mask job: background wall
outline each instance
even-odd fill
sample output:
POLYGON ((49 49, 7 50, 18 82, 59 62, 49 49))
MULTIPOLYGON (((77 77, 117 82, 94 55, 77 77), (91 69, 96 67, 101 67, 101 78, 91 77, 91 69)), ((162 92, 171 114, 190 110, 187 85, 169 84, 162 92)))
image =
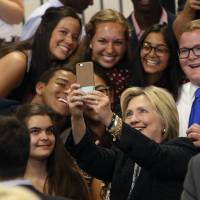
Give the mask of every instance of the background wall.
MULTIPOLYGON (((83 18, 85 22, 87 22, 93 14, 100 10, 100 9, 107 8, 111 8, 120 11, 126 16, 128 16, 131 12, 132 8, 133 10, 131 0, 92 0, 94 1, 94 5, 87 8, 83 14, 83 18)), ((25 19, 29 16, 34 9, 41 5, 42 2, 46 2, 46 0, 24 0, 25 10, 25 19)), ((22 24, 16 26, 17 31, 18 35, 22 32, 21 31, 22 24)))

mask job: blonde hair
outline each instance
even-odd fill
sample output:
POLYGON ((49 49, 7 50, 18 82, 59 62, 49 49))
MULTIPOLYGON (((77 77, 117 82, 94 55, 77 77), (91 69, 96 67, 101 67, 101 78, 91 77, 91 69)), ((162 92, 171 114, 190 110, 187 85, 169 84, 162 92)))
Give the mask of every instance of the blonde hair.
POLYGON ((196 30, 200 30, 200 19, 198 19, 196 20, 190 21, 190 22, 186 24, 182 32, 182 34, 185 32, 190 32, 196 30))
POLYGON ((127 40, 128 39, 131 33, 131 30, 129 25, 126 19, 123 15, 123 14, 119 12, 112 9, 106 9, 98 12, 93 16, 92 17, 88 23, 86 24, 85 28, 86 34, 90 36, 91 39, 94 35, 96 31, 96 26, 101 23, 112 22, 116 22, 120 24, 124 27, 125 32, 125 36, 127 40))
POLYGON ((0 200, 39 200, 41 199, 32 192, 25 188, 18 186, 9 187, 5 187, 1 186, 0 189, 0 200))
POLYGON ((127 89, 122 93, 120 101, 122 112, 123 119, 126 111, 126 110, 131 99, 133 99, 133 98, 141 95, 145 95, 155 110, 159 115, 163 124, 165 129, 165 133, 163 135, 163 140, 168 140, 173 138, 178 137, 179 125, 177 107, 176 109, 176 104, 171 94, 167 91, 165 89, 154 86, 149 86, 144 88, 138 87, 132 87, 127 89))

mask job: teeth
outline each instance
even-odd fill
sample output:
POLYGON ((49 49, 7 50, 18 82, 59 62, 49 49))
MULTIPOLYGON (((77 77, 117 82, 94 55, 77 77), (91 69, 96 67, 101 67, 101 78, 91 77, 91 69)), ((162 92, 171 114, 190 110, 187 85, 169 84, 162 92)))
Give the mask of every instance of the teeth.
POLYGON ((113 61, 115 58, 116 57, 110 56, 103 56, 103 58, 107 61, 113 61))
POLYGON ((68 104, 68 101, 66 99, 60 98, 58 100, 64 103, 68 104))
POLYGON ((70 50, 65 46, 59 45, 59 48, 63 50, 61 51, 67 52, 70 50))
POLYGON ((147 60, 147 64, 150 65, 154 65, 152 66, 157 65, 159 64, 159 61, 147 60))

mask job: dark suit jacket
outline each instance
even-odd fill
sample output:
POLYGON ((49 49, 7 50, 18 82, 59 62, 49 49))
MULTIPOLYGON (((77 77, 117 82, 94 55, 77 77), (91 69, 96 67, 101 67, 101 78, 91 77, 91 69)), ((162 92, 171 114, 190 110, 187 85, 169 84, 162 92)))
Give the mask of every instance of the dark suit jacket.
POLYGON ((137 163, 142 169, 131 194, 131 199, 138 200, 179 200, 182 190, 182 186, 187 169, 187 166, 190 158, 197 153, 197 150, 189 139, 185 138, 178 138, 159 144, 156 143, 145 136, 138 131, 125 124, 124 123, 122 130, 122 134, 117 144, 110 149, 100 147, 94 144, 91 133, 87 130, 87 133, 78 145, 74 145, 72 136, 67 139, 66 147, 77 160, 82 169, 96 177, 105 181, 111 182, 111 193, 110 200, 123 200, 127 199, 131 187, 134 170, 134 164, 137 163))
POLYGON ((181 200, 199 200, 200 198, 200 163, 200 154, 197 154, 199 155, 193 157, 190 162, 188 168, 187 174, 184 183, 184 189, 183 191, 181 200))
POLYGON ((53 196, 49 196, 42 193, 37 190, 31 185, 19 185, 28 189, 32 192, 39 196, 41 200, 71 200, 71 199, 63 197, 53 196))

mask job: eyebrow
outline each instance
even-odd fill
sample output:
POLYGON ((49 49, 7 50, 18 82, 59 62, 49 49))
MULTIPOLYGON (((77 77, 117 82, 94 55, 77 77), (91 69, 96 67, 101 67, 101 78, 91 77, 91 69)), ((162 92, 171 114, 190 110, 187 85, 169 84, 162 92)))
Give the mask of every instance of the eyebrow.
MULTIPOLYGON (((157 43, 156 45, 159 46, 161 45, 167 47, 167 44, 161 43, 157 43)), ((156 43, 152 43, 149 41, 145 41, 142 43, 147 43, 153 45, 151 44, 155 45, 155 44, 156 43)))
POLYGON ((65 82, 68 83, 70 81, 68 79, 61 77, 57 77, 56 80, 60 80, 65 82))

